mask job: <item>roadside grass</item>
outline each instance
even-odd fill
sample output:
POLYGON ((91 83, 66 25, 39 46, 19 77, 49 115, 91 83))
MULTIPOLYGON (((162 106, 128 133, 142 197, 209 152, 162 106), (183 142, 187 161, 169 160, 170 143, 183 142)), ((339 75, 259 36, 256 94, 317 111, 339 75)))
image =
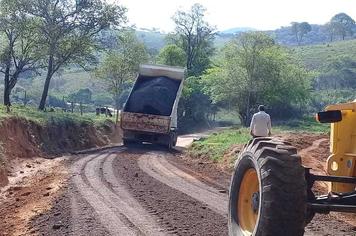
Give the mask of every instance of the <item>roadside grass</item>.
POLYGON ((224 154, 232 145, 237 144, 242 144, 247 142, 250 138, 248 129, 244 128, 233 128, 211 134, 209 137, 198 140, 200 141, 195 141, 192 145, 189 152, 194 157, 207 156, 208 158, 218 162, 222 158, 224 154))
MULTIPOLYGON (((194 142, 189 150, 190 156, 194 158, 197 157, 206 157, 216 162, 222 161, 224 155, 235 145, 241 145, 247 143, 251 137, 249 134, 249 128, 235 127, 234 128, 226 129, 222 131, 213 133, 208 137, 194 142)), ((273 128, 273 133, 276 134, 292 132, 295 133, 299 132, 318 133, 325 133, 329 132, 329 125, 321 124, 318 123, 311 118, 304 118, 300 120, 294 120, 283 122, 276 122, 277 124, 273 128)))
POLYGON ((38 110, 34 107, 27 107, 18 105, 11 106, 10 114, 6 112, 6 106, 0 106, 0 121, 12 117, 16 117, 23 118, 30 121, 43 125, 50 123, 72 122, 75 123, 90 123, 100 125, 98 124, 104 123, 108 120, 115 122, 115 117, 96 116, 96 113, 84 113, 82 117, 79 113, 73 113, 65 112, 58 110, 51 112, 43 112, 38 110))
POLYGON ((305 117, 302 119, 298 119, 286 121, 282 121, 276 122, 275 123, 276 126, 273 128, 274 132, 280 133, 283 132, 298 132, 319 133, 328 133, 330 129, 330 125, 328 124, 323 124, 319 123, 312 117, 305 117))

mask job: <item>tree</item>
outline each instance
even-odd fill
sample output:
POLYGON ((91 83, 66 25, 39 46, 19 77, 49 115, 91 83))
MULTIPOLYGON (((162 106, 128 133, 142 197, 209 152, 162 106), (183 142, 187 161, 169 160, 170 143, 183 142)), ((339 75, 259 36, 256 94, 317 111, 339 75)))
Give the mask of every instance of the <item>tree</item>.
POLYGON ((325 24, 323 28, 323 30, 327 35, 328 33, 329 40, 331 43, 334 39, 335 35, 336 34, 334 25, 330 22, 329 22, 325 24))
POLYGON ((314 89, 318 90, 339 89, 339 90, 344 89, 356 89, 356 83, 355 79, 356 75, 356 61, 351 57, 344 55, 342 56, 335 56, 328 59, 321 74, 315 79, 314 84, 314 89))
POLYGON ((355 22, 351 17, 344 13, 339 13, 332 17, 330 21, 330 30, 332 30, 332 32, 341 36, 342 38, 343 41, 347 35, 352 35, 353 33, 353 29, 355 25, 355 22))
POLYGON ((296 42, 297 40, 298 45, 300 45, 304 36, 309 32, 312 30, 312 29, 309 23, 305 22, 297 23, 299 22, 292 22, 291 25, 292 32, 295 36, 296 42))
POLYGON ((245 33, 245 34, 226 45, 222 52, 222 57, 218 67, 210 69, 203 75, 203 81, 206 93, 212 98, 215 103, 223 103, 236 107, 243 125, 248 125, 254 108, 258 104, 264 104, 274 108, 276 112, 280 115, 290 110, 289 108, 296 104, 301 103, 308 97, 309 85, 308 79, 309 75, 307 71, 292 60, 287 52, 282 48, 274 44, 273 40, 264 33, 257 32, 245 33))
POLYGON ((184 67, 186 64, 186 55, 184 51, 176 45, 174 44, 170 44, 161 49, 161 50, 158 56, 158 63, 171 66, 179 66, 184 67))
POLYGON ((74 102, 80 102, 88 104, 92 102, 92 91, 90 89, 86 88, 85 89, 81 89, 77 92, 69 95, 69 99, 74 102))
POLYGON ((206 10, 202 5, 198 4, 194 4, 188 12, 181 11, 177 11, 174 16, 173 20, 176 26, 174 35, 173 39, 177 45, 183 49, 186 55, 186 66, 189 75, 199 76, 205 70, 209 67, 210 63, 210 57, 213 53, 214 27, 210 26, 204 19, 205 14, 206 10))
POLYGON ((112 94, 117 110, 119 109, 121 104, 119 104, 120 98, 124 88, 127 84, 132 82, 138 69, 140 63, 146 62, 148 59, 148 55, 145 48, 144 44, 138 41, 134 32, 135 31, 126 31, 118 35, 117 39, 118 43, 117 42, 118 47, 107 54, 104 60, 96 71, 95 74, 98 78, 103 80, 107 83, 108 91, 112 94))
POLYGON ((25 14, 18 6, 26 0, 0 0, 0 32, 3 37, 4 46, 1 50, 0 55, 0 72, 4 74, 4 105, 11 106, 10 95, 19 78, 24 72, 37 70, 35 69, 39 67, 40 54, 41 50, 38 43, 39 37, 39 33, 36 29, 34 19, 25 14))
POLYGON ((44 60, 46 67, 46 78, 39 108, 42 111, 45 107, 46 101, 51 80, 53 76, 61 67, 75 63, 79 63, 83 64, 89 60, 93 59, 94 49, 98 49, 98 34, 104 30, 112 26, 119 26, 126 21, 125 15, 126 9, 121 6, 107 3, 102 0, 43 0, 30 0, 21 6, 26 10, 28 14, 36 18, 37 26, 42 35, 42 39, 41 43, 46 52, 46 57, 44 60))
POLYGON ((247 87, 246 88, 247 92, 246 99, 246 112, 243 120, 247 122, 249 118, 251 106, 251 101, 253 90, 253 86, 258 82, 257 80, 261 79, 259 71, 260 67, 259 62, 264 51, 273 46, 274 42, 270 37, 263 33, 257 32, 252 33, 246 33, 241 36, 236 42, 238 47, 236 51, 239 56, 238 60, 238 64, 243 71, 246 76, 247 87))
POLYGON ((197 125, 203 127, 208 125, 208 117, 211 112, 211 108, 212 103, 211 99, 208 94, 203 92, 203 88, 202 77, 197 77, 191 76, 186 79, 183 90, 178 109, 178 124, 181 130, 187 131, 191 131, 191 127, 196 127, 197 125))

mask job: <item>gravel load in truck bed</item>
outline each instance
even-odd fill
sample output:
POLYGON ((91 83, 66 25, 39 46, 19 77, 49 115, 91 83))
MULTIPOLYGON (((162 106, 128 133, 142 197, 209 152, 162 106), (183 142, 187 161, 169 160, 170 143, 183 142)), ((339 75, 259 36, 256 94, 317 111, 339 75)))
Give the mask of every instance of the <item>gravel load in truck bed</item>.
POLYGON ((128 101, 126 106, 125 111, 129 112, 149 114, 156 115, 167 116, 171 115, 172 110, 181 81, 168 78, 169 77, 148 77, 140 76, 128 101))

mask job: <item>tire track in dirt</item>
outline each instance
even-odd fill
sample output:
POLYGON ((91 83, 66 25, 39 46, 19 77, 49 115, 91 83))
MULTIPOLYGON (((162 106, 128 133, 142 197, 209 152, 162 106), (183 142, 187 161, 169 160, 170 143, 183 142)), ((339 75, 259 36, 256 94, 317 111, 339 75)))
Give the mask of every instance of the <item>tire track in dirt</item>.
MULTIPOLYGON (((149 153, 139 158, 138 162, 140 169, 152 177, 170 187, 186 194, 201 202, 207 204, 209 208, 223 216, 226 217, 228 199, 226 194, 224 199, 224 194, 219 193, 218 190, 203 183, 168 162, 166 153, 149 153)), ((321 215, 317 214, 312 222, 305 228, 305 236, 330 236, 332 235, 339 236, 343 235, 348 236, 356 236, 356 234, 350 225, 338 219, 336 219, 331 215, 321 215)), ((315 141, 310 147, 304 149, 304 155, 318 148, 325 139, 315 141)))
MULTIPOLYGON (((312 168, 312 172, 323 175, 327 174, 326 173, 325 168, 326 162, 322 164, 325 166, 320 166, 320 165, 319 161, 312 157, 311 154, 314 151, 320 148, 321 144, 326 141, 328 141, 328 139, 324 138, 316 140, 309 147, 305 148, 298 152, 298 154, 302 157, 302 161, 303 165, 309 168, 312 168)), ((327 192, 328 187, 328 183, 326 182, 317 182, 314 184, 317 191, 326 192, 327 192)))
MULTIPOLYGON (((111 153, 107 153, 96 156, 90 156, 80 159, 73 165, 72 170, 74 174, 73 181, 79 191, 81 196, 88 202, 97 214, 99 219, 104 227, 113 235, 164 235, 162 231, 155 223, 151 216, 144 210, 115 178, 112 172, 112 161, 116 158, 116 154, 111 153), (106 180, 99 177, 103 175, 106 180), (112 187, 108 188, 108 183, 112 187)), ((74 224, 73 229, 80 228, 80 221, 72 223, 74 224)), ((72 210, 72 214, 76 214, 76 212, 72 210)), ((77 217, 73 216, 73 220, 77 217)))
POLYGON ((172 188, 184 193, 189 196, 203 203, 207 204, 210 209, 223 216, 227 218, 228 195, 221 193, 216 189, 205 184, 201 182, 194 177, 188 174, 177 168, 171 164, 167 161, 162 153, 150 153, 142 156, 138 161, 139 167, 146 173, 157 180, 167 185, 172 188))
POLYGON ((316 140, 312 143, 312 145, 306 148, 305 148, 298 152, 299 155, 303 157, 303 164, 308 165, 309 163, 313 158, 307 158, 310 154, 311 153, 315 150, 319 149, 321 145, 322 142, 328 141, 328 139, 324 138, 316 140))
POLYGON ((218 213, 210 209, 208 205, 186 194, 159 181, 145 172, 140 168, 138 163, 140 158, 145 155, 154 156, 162 154, 161 158, 171 157, 171 154, 161 151, 152 150, 149 146, 149 148, 131 149, 127 149, 127 151, 120 154, 120 157, 115 159, 113 164, 114 168, 114 173, 117 179, 124 181, 130 192, 150 214, 158 218, 157 223, 170 234, 185 236, 192 235, 204 235, 208 236, 227 235, 227 221, 225 217, 218 213))
POLYGON ((115 201, 114 204, 119 204, 121 212, 127 216, 131 222, 133 222, 137 228, 139 228, 142 233, 146 235, 167 235, 161 232, 165 231, 158 226, 151 215, 142 208, 142 207, 133 197, 128 191, 122 182, 114 176, 113 165, 113 161, 119 156, 115 155, 111 155, 107 158, 106 158, 103 164, 103 175, 105 180, 110 186, 115 195, 110 194, 109 189, 103 188, 105 191, 104 195, 109 196, 115 201))
MULTIPOLYGON (((127 235, 135 235, 133 231, 128 228, 116 214, 112 211, 110 206, 107 205, 102 197, 96 193, 92 186, 87 184, 83 177, 82 169, 85 168, 86 164, 90 161, 96 157, 89 156, 91 157, 82 158, 73 165, 72 170, 74 174, 73 181, 81 196, 87 201, 97 214, 103 226, 112 234, 117 234, 121 232, 127 235)), ((76 229, 80 228, 80 221, 78 222, 73 222, 73 228, 76 229)), ((77 219, 74 215, 72 219, 77 219)))

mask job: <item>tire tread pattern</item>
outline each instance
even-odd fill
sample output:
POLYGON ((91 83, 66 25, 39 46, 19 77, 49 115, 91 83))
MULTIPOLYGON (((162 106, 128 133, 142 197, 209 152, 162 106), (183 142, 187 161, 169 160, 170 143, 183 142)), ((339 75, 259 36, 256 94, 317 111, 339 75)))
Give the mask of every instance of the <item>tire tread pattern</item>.
MULTIPOLYGON (((294 236, 303 236, 306 223, 307 201, 307 187, 304 168, 301 164, 301 159, 296 150, 291 144, 275 138, 257 138, 250 141, 244 148, 237 161, 247 155, 253 157, 258 165, 257 171, 260 172, 262 188, 261 199, 262 205, 260 209, 260 217, 257 229, 254 236, 283 236, 287 235, 294 236)), ((230 235, 237 235, 232 233, 230 229, 230 235)), ((229 221, 233 220, 229 217, 229 221)))

